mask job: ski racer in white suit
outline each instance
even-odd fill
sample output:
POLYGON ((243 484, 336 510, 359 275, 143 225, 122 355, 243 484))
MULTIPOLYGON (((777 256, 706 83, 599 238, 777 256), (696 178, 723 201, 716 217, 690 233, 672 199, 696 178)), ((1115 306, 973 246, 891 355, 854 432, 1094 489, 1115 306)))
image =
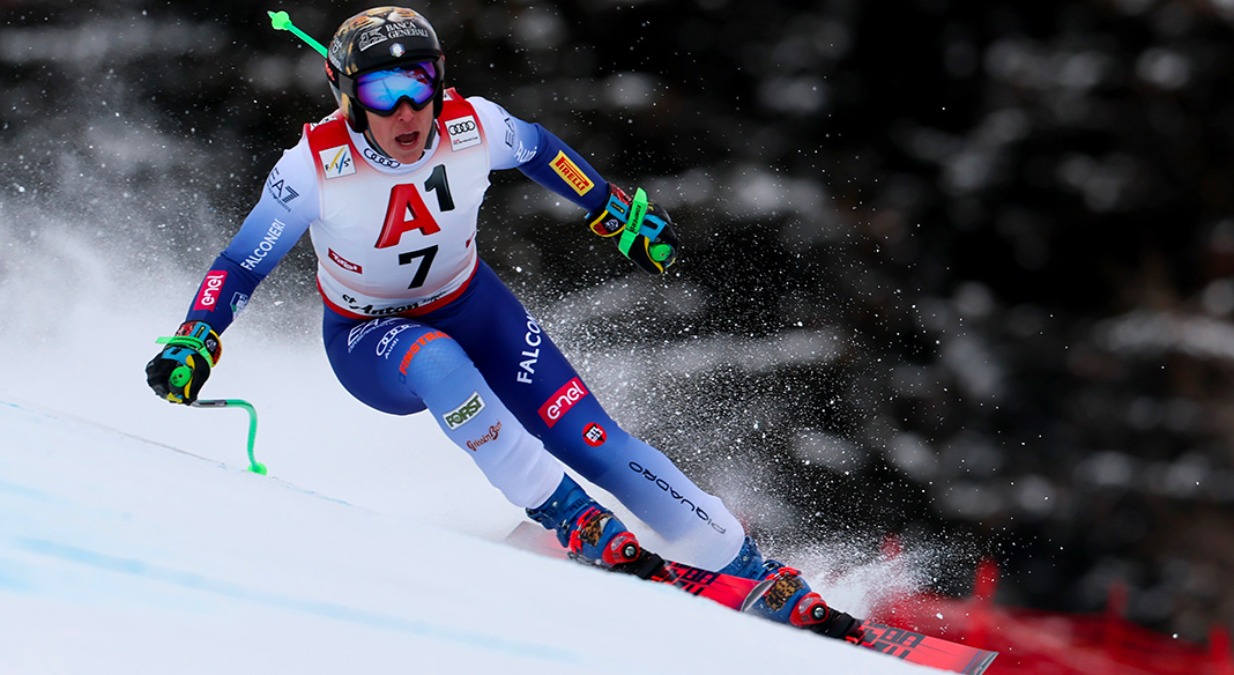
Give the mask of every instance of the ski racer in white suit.
POLYGON ((767 617, 849 640, 861 635, 860 621, 828 607, 794 570, 764 557, 722 501, 700 489, 661 452, 619 428, 539 324, 476 253, 477 221, 491 171, 517 168, 539 184, 586 209, 586 222, 596 234, 616 240, 619 250, 646 272, 661 273, 674 262, 680 246, 668 214, 637 189, 633 197, 607 181, 579 154, 541 126, 520 120, 495 103, 476 97, 464 98, 444 86, 445 58, 436 34, 424 17, 410 9, 381 6, 345 21, 331 40, 325 69, 340 108, 316 124, 305 125, 302 138, 273 166, 260 199, 230 243, 207 272, 181 326, 147 366, 147 381, 158 395, 173 403, 193 403, 221 354, 221 336, 257 287, 306 231, 318 258, 317 283, 323 303, 323 342, 330 362, 342 386, 363 403, 396 416, 429 410, 445 434, 473 458, 488 480, 584 561, 646 577, 661 571, 663 559, 643 549, 628 528, 563 471, 563 463, 611 493, 667 541, 675 558, 697 566, 758 579, 776 576, 776 583, 755 608, 767 617))

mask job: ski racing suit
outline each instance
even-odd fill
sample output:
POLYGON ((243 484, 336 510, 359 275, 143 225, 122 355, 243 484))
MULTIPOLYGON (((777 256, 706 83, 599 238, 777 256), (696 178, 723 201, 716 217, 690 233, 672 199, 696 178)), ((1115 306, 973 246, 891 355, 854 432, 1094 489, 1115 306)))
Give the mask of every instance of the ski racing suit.
POLYGON ((665 540, 674 558, 708 569, 722 569, 743 547, 744 528, 719 499, 701 490, 661 452, 620 429, 537 321, 477 254, 477 219, 491 171, 517 168, 538 183, 592 213, 604 208, 608 183, 579 154, 541 126, 518 119, 497 104, 478 97, 464 98, 447 89, 433 140, 417 162, 404 165, 374 150, 362 135, 352 131, 338 111, 315 124, 306 124, 299 144, 285 152, 269 174, 261 196, 235 236, 206 273, 185 320, 206 322, 221 335, 258 286, 307 230, 318 260, 316 279, 323 303, 323 340, 330 363, 339 381, 355 398, 377 410, 401 416, 429 409, 447 437, 471 456, 486 476, 515 505, 529 509, 545 503, 564 477, 562 462, 610 493, 665 540))

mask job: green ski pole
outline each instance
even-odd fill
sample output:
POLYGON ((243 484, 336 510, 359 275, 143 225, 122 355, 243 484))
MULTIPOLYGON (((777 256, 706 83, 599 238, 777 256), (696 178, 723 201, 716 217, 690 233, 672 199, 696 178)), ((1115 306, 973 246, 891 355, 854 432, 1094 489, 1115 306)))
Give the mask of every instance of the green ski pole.
POLYGON ((278 30, 287 30, 291 32, 319 53, 323 58, 328 56, 326 48, 313 38, 294 25, 286 11, 268 11, 272 26, 278 30))
POLYGON ((249 415, 249 427, 247 449, 250 465, 248 470, 256 474, 267 475, 267 469, 265 465, 256 461, 254 454, 254 447, 257 428, 257 417, 254 406, 245 400, 235 399, 213 399, 211 400, 199 400, 189 404, 193 407, 202 408, 215 408, 236 407, 243 408, 249 415))

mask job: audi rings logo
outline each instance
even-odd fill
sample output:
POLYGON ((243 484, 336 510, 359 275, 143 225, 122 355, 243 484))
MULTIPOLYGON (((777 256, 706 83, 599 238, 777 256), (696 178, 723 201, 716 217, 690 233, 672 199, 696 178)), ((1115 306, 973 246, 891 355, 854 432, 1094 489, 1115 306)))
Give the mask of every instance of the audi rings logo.
POLYGON ((471 115, 441 121, 449 138, 452 151, 460 151, 475 146, 481 145, 483 141, 476 118, 471 115))
POLYGON ((393 159, 385 156, 365 146, 362 151, 365 158, 376 164, 392 168, 400 168, 403 164, 393 159))

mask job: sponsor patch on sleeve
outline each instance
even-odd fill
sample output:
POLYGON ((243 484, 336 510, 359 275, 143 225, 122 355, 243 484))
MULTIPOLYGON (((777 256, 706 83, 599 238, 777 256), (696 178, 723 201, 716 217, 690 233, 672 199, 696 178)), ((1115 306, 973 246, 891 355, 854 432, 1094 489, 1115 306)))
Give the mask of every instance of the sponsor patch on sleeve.
POLYGON ((550 163, 553 171, 567 183, 580 196, 584 195, 594 187, 594 183, 570 159, 563 151, 559 151, 555 158, 550 163))
POLYGON ((193 307, 193 311, 214 311, 218 304, 219 297, 228 275, 226 270, 211 270, 206 275, 201 285, 193 307))

